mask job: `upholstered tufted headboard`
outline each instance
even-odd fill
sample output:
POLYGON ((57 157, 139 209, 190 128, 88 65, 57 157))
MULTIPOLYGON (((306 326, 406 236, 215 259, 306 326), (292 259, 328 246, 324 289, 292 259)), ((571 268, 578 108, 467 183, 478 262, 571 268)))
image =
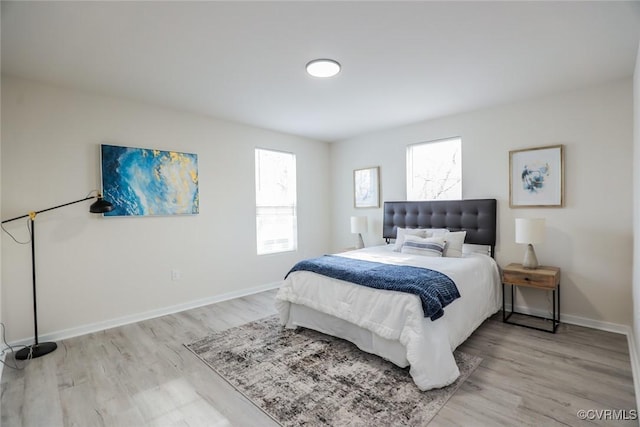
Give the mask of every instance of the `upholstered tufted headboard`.
POLYGON ((446 228, 452 231, 467 230, 465 243, 491 246, 491 253, 493 257, 496 240, 496 229, 497 201, 493 199, 474 199, 470 200, 450 201, 397 201, 384 203, 383 238, 387 239, 395 239, 397 227, 408 228, 446 228))

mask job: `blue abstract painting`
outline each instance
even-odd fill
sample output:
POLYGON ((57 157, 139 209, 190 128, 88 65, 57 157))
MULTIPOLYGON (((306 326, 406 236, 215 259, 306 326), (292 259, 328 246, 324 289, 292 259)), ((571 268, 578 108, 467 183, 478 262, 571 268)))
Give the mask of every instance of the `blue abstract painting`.
POLYGON ((104 198, 114 205, 113 211, 103 214, 107 216, 131 216, 199 214, 198 162, 196 154, 108 145, 102 144, 101 149, 102 185, 104 198))

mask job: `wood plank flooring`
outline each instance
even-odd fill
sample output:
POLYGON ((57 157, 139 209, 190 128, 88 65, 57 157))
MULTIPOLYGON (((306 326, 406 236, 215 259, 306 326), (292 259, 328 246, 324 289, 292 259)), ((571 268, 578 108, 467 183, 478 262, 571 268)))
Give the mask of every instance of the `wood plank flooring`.
MULTIPOLYGON (((195 357, 182 345, 205 335, 256 320, 276 313, 273 302, 275 290, 62 341, 55 353, 31 361, 23 372, 5 368, 2 375, 1 422, 2 427, 25 426, 51 427, 62 426, 124 426, 272 426, 276 424, 195 357)), ((563 324, 555 335, 501 323, 499 315, 488 320, 459 349, 483 357, 483 362, 435 417, 430 426, 578 426, 588 424, 577 417, 578 410, 636 410, 632 376, 626 336, 563 324)), ((594 420, 591 425, 638 425, 637 421, 594 420)))

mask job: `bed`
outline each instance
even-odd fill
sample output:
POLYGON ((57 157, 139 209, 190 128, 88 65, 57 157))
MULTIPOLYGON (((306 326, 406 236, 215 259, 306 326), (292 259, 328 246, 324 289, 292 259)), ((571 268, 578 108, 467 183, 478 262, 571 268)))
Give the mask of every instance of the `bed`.
POLYGON ((443 273, 454 281, 460 296, 444 308, 444 314, 434 320, 426 316, 420 298, 412 294, 366 287, 307 271, 293 271, 287 276, 276 297, 276 304, 282 325, 288 328, 304 327, 351 341, 362 350, 382 357, 401 367, 408 367, 415 384, 422 390, 443 387, 455 381, 459 374, 452 352, 472 334, 475 329, 500 308, 500 282, 498 268, 493 258, 496 240, 496 199, 476 199, 459 201, 384 202, 383 236, 388 243, 397 236, 398 229, 404 233, 407 229, 465 231, 464 254, 458 258, 434 257, 398 252, 395 243, 336 254, 340 257, 399 266, 423 267, 443 273))

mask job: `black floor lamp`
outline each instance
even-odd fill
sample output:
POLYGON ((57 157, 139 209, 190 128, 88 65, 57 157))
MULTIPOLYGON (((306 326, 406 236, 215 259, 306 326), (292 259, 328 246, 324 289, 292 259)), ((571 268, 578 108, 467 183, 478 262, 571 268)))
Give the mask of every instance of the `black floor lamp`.
POLYGON ((38 214, 85 201, 93 199, 98 199, 92 204, 89 209, 91 213, 104 213, 113 210, 113 205, 109 202, 103 199, 102 195, 98 193, 96 196, 89 196, 85 198, 53 207, 33 212, 17 217, 2 221, 2 224, 29 217, 30 225, 30 237, 32 261, 33 308, 34 326, 34 344, 26 347, 15 353, 15 359, 22 360, 40 357, 52 352, 57 348, 56 342, 49 342, 39 343, 38 334, 37 309, 36 286, 36 270, 35 247, 35 219, 38 214))

